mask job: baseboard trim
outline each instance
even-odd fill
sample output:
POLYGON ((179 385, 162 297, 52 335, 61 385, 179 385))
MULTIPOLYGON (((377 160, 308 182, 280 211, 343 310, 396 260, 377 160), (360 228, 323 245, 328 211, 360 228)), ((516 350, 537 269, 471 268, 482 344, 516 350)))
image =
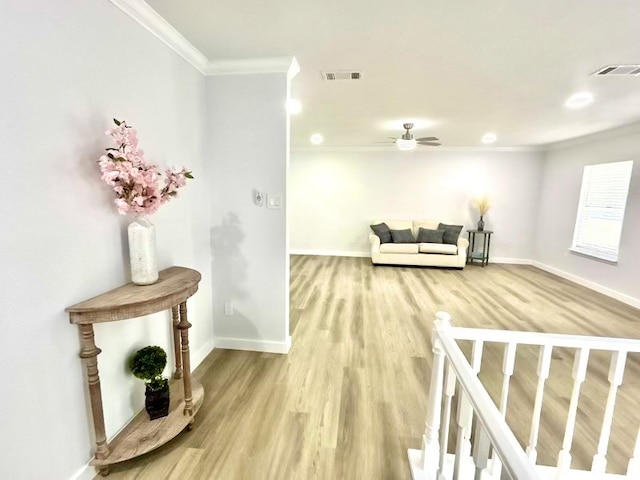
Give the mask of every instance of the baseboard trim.
POLYGON ((640 309, 640 299, 622 293, 599 284, 570 273, 534 260, 531 264, 535 267, 563 278, 607 296, 622 302, 635 308, 640 309))
POLYGON ((213 350, 215 346, 215 339, 211 338, 208 342, 194 353, 191 358, 192 358, 191 367, 193 371, 213 350))
POLYGON ((490 263, 503 264, 507 264, 528 265, 532 265, 534 260, 526 259, 516 258, 500 257, 492 258, 494 257, 490 258, 490 263))
POLYGON ((96 469, 88 463, 85 465, 68 480, 93 480, 98 473, 96 469))
POLYGON ((215 337, 215 348, 248 351, 252 351, 270 353, 287 354, 291 347, 291 336, 288 336, 286 341, 282 342, 277 342, 273 341, 250 339, 226 337, 215 337))
POLYGON ((349 257, 366 258, 370 258, 371 256, 370 252, 345 251, 323 250, 314 250, 294 249, 289 252, 292 255, 299 255, 322 256, 332 256, 349 257))

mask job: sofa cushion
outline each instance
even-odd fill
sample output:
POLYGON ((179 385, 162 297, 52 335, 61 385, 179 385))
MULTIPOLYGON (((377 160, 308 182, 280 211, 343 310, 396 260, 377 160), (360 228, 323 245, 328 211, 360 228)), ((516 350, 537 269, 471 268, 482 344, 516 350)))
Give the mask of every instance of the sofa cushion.
POLYGON ((393 243, 415 243, 415 239, 410 228, 409 229, 399 230, 390 230, 391 236, 393 243))
POLYGON ((457 247, 458 246, 444 243, 419 243, 419 253, 441 254, 457 255, 457 247))
POLYGON ((372 224, 386 223, 390 229, 397 230, 401 230, 413 227, 413 223, 410 219, 409 221, 405 220, 374 219, 371 223, 372 224))
POLYGON ((419 248, 418 244, 414 243, 388 243, 386 244, 380 245, 380 253, 386 253, 409 254, 419 254, 419 248))
POLYGON ((435 230, 419 227, 417 239, 417 243, 434 243, 439 244, 443 243, 443 237, 446 230, 435 230))
POLYGON ((392 242, 392 240, 389 228, 386 223, 381 223, 376 225, 370 225, 370 227, 373 231, 380 239, 380 244, 388 243, 392 242))
POLYGON ((439 221, 423 220, 414 220, 413 223, 413 230, 414 236, 418 237, 417 236, 419 232, 420 227, 431 230, 435 230, 438 229, 438 225, 439 221))
POLYGON ((441 223, 438 225, 438 229, 444 229, 445 231, 443 238, 443 243, 448 244, 457 245, 458 238, 463 227, 462 225, 450 225, 441 223))

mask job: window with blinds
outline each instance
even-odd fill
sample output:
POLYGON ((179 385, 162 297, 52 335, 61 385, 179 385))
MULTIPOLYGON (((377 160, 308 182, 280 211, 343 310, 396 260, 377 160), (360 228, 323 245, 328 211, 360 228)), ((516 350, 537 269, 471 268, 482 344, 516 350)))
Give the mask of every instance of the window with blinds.
POLYGON ((580 197, 576 222, 571 250, 611 262, 617 262, 619 246, 633 163, 632 161, 610 163, 586 166, 584 170, 580 197))

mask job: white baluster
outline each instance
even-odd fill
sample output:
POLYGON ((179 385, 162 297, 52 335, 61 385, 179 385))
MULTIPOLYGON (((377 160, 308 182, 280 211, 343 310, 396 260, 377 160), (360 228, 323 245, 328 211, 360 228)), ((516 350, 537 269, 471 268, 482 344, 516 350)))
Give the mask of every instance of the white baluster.
POLYGON ((506 345, 503 360, 502 370, 503 376, 503 381, 500 406, 500 412, 505 419, 506 413, 510 380, 511 376, 513 375, 514 369, 516 350, 516 343, 510 343, 506 345))
POLYGON ((420 468, 429 475, 435 476, 438 468, 439 458, 439 445, 438 434, 440 422, 440 416, 442 397, 444 366, 444 354, 437 330, 440 327, 445 328, 450 325, 449 322, 450 316, 444 312, 438 312, 436 316, 437 320, 432 331, 432 342, 433 360, 429 394, 427 409, 427 415, 425 432, 423 436, 423 443, 420 461, 420 468))
POLYGON ((481 340, 474 340, 473 344, 472 355, 472 360, 471 365, 473 370, 476 375, 478 375, 480 371, 483 350, 483 346, 484 342, 481 340))
POLYGON ((538 439, 539 427, 544 391, 545 382, 549 375, 552 351, 552 345, 542 345, 538 357, 537 371, 538 381, 535 401, 531 424, 530 433, 529 444, 526 450, 527 455, 534 465, 537 459, 537 452, 536 448, 538 439))
MULTIPOLYGON (((456 455, 454 467, 454 480, 458 478, 461 462, 465 460, 471 453, 471 433, 473 417, 473 410, 465 394, 460 391, 458 405, 458 435, 456 447, 456 455)), ((480 372, 482 356, 484 342, 480 340, 473 340, 471 368, 476 375, 480 372)))
POLYGON ((634 479, 640 478, 640 428, 639 428, 635 444, 633 455, 629 462, 626 476, 629 478, 634 479))
POLYGON ((475 467, 475 473, 474 480, 481 480, 483 471, 487 466, 488 454, 489 456, 490 443, 489 439, 485 431, 480 422, 481 421, 476 420, 476 425, 474 437, 473 459, 475 467))
POLYGON ((613 352, 609 372, 608 379, 610 383, 609 393, 605 410, 599 443, 597 452, 594 456, 591 468, 592 472, 604 474, 606 469, 606 455, 611 429, 617 391, 618 387, 622 384, 624 369, 626 361, 627 352, 613 352))
POLYGON ((460 387, 458 393, 457 418, 457 437, 455 457, 453 480, 460 480, 460 475, 461 465, 465 462, 470 453, 470 433, 473 416, 473 410, 466 394, 460 387))
POLYGON ((572 393, 563 443, 563 447, 559 454, 556 475, 556 480, 561 480, 567 478, 567 473, 570 469, 571 461, 571 455, 570 453, 574 431, 580 391, 581 386, 585 379, 589 353, 589 349, 583 348, 576 351, 574 362, 572 375, 574 382, 572 393))
POLYGON ((446 361, 445 372, 444 397, 444 405, 440 430, 440 455, 437 479, 440 480, 445 480, 446 478, 444 470, 448 441, 450 425, 452 398, 455 394, 456 378, 450 363, 446 361))
MULTIPOLYGON (((513 375, 514 369, 516 350, 517 343, 508 343, 505 347, 502 366, 503 380, 500 405, 500 412, 503 418, 506 418, 506 414, 510 381, 511 376, 513 375)), ((494 450, 492 458, 492 470, 494 478, 500 478, 501 467, 502 465, 496 452, 494 450)))

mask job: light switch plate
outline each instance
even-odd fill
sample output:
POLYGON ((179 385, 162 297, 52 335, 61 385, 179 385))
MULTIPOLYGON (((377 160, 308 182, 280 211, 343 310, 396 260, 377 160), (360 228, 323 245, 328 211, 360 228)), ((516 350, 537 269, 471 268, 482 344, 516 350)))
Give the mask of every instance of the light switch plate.
POLYGON ((272 209, 281 209, 282 207, 282 199, 281 195, 273 195, 269 194, 267 197, 267 208, 272 209))

